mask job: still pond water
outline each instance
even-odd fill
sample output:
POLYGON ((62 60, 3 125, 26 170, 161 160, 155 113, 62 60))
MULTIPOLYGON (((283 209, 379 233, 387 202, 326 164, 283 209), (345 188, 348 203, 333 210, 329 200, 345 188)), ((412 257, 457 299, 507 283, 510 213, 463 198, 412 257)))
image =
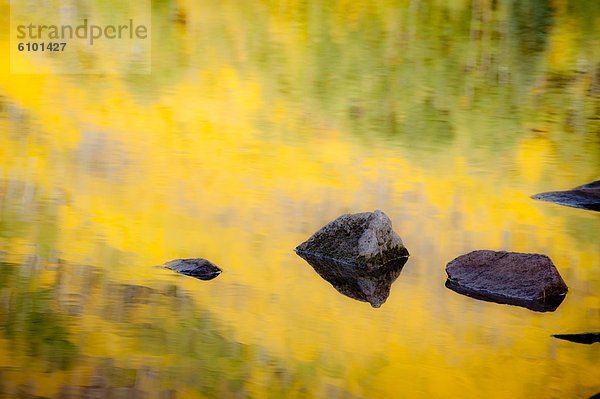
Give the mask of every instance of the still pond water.
MULTIPOLYGON (((0 397, 295 398, 521 398, 586 398, 600 391, 600 345, 578 345, 550 337, 554 334, 600 331, 600 215, 595 213, 531 200, 532 193, 574 187, 600 178, 600 3, 593 1, 540 0, 364 1, 179 1, 153 2, 152 75, 11 75, 3 64, 0 79, 0 397), (294 247, 336 216, 378 209, 386 211, 411 254, 386 303, 377 309, 339 294, 292 251, 294 247), (541 253, 551 257, 570 289, 565 300, 555 312, 543 313, 471 299, 444 288, 446 262, 475 248, 541 253), (198 281, 158 267, 165 262, 180 257, 206 257, 225 271, 213 281, 198 281)), ((100 14, 113 2, 89 1, 87 5, 100 14)), ((0 22, 8 25, 7 1, 3 1, 0 22)), ((3 54, 8 51, 8 37, 0 36, 3 54)))

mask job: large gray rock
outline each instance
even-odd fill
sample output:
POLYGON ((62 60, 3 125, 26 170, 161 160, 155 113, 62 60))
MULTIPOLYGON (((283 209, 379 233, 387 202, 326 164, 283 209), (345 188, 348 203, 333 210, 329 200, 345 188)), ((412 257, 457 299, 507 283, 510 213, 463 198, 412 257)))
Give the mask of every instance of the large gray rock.
POLYGON ((369 270, 376 270, 389 261, 409 256, 408 252, 398 234, 393 231, 391 221, 384 212, 378 210, 371 212, 342 215, 319 230, 305 242, 296 247, 296 253, 324 257, 348 264, 352 269, 369 270))
POLYGON ((543 201, 556 203, 561 205, 595 211, 600 211, 600 180, 588 184, 576 187, 570 190, 564 191, 545 192, 532 196, 532 198, 543 201))
POLYGON ((177 259, 166 263, 165 267, 185 275, 197 278, 203 280, 211 280, 221 274, 222 270, 208 260, 201 258, 193 258, 189 259, 177 259))
POLYGON ((447 287, 459 293, 482 300, 521 306, 537 311, 554 311, 564 299, 568 289, 550 258, 544 255, 509 252, 502 251, 478 250, 459 257, 447 264, 446 271, 448 278, 446 282, 447 287))
POLYGON ((308 262, 320 276, 329 282, 341 293, 355 299, 368 302, 374 307, 380 307, 389 295, 391 285, 399 275, 408 258, 409 254, 400 237, 393 231, 391 221, 382 211, 377 210, 374 212, 343 215, 329 223, 296 248, 296 253, 308 262))

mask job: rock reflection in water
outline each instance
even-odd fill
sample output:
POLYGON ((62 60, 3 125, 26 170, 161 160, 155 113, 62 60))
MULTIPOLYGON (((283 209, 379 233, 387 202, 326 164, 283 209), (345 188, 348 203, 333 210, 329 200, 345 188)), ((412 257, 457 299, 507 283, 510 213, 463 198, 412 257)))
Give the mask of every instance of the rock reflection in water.
POLYGON ((382 265, 374 271, 364 271, 356 268, 349 264, 326 257, 308 254, 299 252, 298 255, 307 261, 321 277, 330 283, 340 293, 354 299, 361 301, 368 302, 375 308, 380 307, 387 299, 390 293, 391 286, 398 277, 409 257, 403 257, 392 260, 382 265))

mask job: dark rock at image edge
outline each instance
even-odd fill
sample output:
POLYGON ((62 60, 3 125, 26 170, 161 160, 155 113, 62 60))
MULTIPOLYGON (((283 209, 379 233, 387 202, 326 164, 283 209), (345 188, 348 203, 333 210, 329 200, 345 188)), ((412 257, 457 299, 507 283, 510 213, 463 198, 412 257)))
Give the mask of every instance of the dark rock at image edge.
POLYGON ((589 333, 565 334, 554 334, 553 337, 563 340, 581 344, 591 344, 600 342, 600 332, 587 332, 589 333))
POLYGON ((600 211, 600 180, 591 183, 576 187, 570 190, 564 191, 557 191, 540 193, 533 196, 531 198, 542 201, 555 203, 566 206, 578 208, 595 211, 600 211))

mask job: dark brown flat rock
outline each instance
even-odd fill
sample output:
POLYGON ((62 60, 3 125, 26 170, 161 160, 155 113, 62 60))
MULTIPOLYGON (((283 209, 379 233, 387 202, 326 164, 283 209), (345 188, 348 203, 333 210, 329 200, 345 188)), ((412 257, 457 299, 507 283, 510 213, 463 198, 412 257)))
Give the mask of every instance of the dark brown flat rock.
POLYGON ((166 263, 165 267, 185 275, 204 280, 210 280, 216 278, 222 271, 221 269, 206 259, 200 258, 192 258, 188 259, 177 259, 166 263))
POLYGON ((377 210, 372 212, 342 215, 319 230, 295 249, 296 253, 308 262, 319 275, 331 284, 341 293, 354 299, 368 302, 374 307, 380 307, 389 296, 391 284, 396 280, 408 258, 409 254, 398 234, 393 231, 391 221, 382 211, 377 210))
POLYGON ((600 180, 585 185, 579 186, 567 191, 560 191, 546 192, 534 195, 531 198, 542 201, 551 202, 562 205, 572 207, 595 211, 600 211, 600 180))
POLYGON ((458 257, 446 265, 447 278, 446 287, 464 295, 487 301, 520 306, 536 311, 555 311, 563 301, 568 289, 565 283, 550 259, 546 255, 520 253, 500 251, 478 250, 458 257))
POLYGON ((600 332, 588 332, 590 333, 566 334, 556 334, 552 336, 559 339, 565 340, 576 343, 585 344, 600 343, 600 332))

